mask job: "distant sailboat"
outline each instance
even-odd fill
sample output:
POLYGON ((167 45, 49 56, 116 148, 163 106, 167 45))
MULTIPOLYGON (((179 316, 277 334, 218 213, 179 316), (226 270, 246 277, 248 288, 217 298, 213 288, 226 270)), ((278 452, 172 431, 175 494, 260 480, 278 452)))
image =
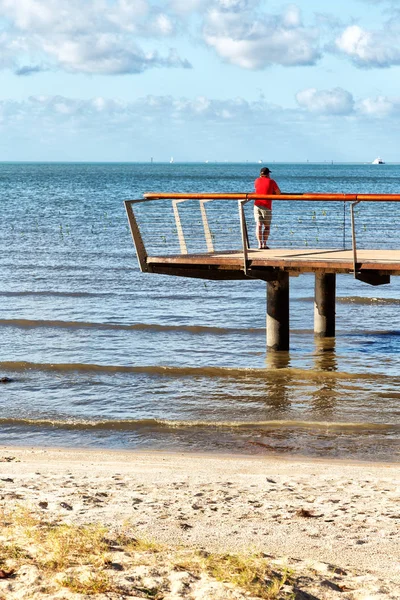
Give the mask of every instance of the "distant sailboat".
POLYGON ((170 162, 169 160, 170 164, 174 163, 174 159, 171 155, 170 162))
POLYGON ((385 162, 379 157, 378 157, 371 163, 374 164, 385 164, 385 162))
POLYGON ((259 164, 262 164, 263 162, 262 158, 261 160, 260 158, 258 161, 259 164))

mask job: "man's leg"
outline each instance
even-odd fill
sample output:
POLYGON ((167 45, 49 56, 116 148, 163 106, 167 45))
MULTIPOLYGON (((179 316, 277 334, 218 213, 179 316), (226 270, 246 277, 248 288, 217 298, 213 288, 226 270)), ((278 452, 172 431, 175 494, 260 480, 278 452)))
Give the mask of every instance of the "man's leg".
POLYGON ((267 247, 267 242, 269 237, 270 231, 270 225, 268 222, 264 222, 263 225, 262 241, 262 245, 264 248, 267 247))
POLYGON ((254 217, 256 225, 255 235, 258 242, 258 248, 262 248, 262 225, 260 221, 261 216, 258 208, 255 204, 254 207, 254 217))
POLYGON ((270 228, 271 224, 272 216, 271 210, 267 209, 266 208, 265 213, 263 220, 262 246, 264 248, 268 248, 267 244, 270 233, 270 228))
POLYGON ((263 239, 262 222, 259 220, 257 220, 256 225, 256 236, 258 243, 258 247, 261 248, 262 248, 263 243, 263 239))

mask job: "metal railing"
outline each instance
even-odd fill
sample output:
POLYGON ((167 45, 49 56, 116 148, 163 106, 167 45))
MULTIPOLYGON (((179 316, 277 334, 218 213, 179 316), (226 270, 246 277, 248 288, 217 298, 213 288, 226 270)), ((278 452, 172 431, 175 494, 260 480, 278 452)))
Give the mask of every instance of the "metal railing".
POLYGON ((146 193, 143 198, 124 201, 128 219, 141 271, 149 271, 146 257, 162 255, 242 252, 245 273, 246 272, 251 245, 248 232, 249 203, 257 199, 271 199, 273 203, 273 217, 270 238, 275 247, 296 249, 313 248, 352 250, 354 274, 356 274, 358 242, 361 247, 395 249, 398 245, 398 218, 400 214, 400 194, 336 194, 320 193, 306 194, 288 193, 270 196, 240 193, 205 193, 201 194, 177 193, 146 193), (359 223, 357 239, 356 232, 356 215, 359 223), (232 209, 232 201, 237 203, 237 210, 232 209), (347 216, 347 207, 350 207, 350 220, 347 216), (364 203, 362 212, 359 203, 364 203))

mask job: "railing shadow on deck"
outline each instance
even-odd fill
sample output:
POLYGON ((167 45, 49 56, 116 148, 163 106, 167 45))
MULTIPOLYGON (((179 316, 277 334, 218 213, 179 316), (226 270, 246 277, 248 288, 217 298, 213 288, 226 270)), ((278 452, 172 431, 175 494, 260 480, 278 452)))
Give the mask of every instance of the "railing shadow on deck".
POLYGON ((175 193, 147 193, 142 199, 125 200, 125 207, 140 267, 143 272, 148 272, 147 257, 152 256, 193 255, 238 252, 242 255, 243 268, 246 273, 249 248, 256 247, 252 206, 255 199, 273 199, 273 215, 269 245, 283 249, 297 249, 352 250, 354 273, 356 273, 357 248, 370 249, 398 249, 398 218, 400 214, 400 194, 333 194, 327 193, 305 194, 287 193, 272 196, 238 193, 179 194, 175 193))

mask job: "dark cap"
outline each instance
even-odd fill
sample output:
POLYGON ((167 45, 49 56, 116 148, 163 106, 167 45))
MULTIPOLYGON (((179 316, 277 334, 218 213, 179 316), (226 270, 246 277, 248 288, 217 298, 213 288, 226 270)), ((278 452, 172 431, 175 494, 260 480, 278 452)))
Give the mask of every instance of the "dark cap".
POLYGON ((260 171, 260 175, 266 175, 270 173, 272 171, 267 167, 262 167, 260 171))

